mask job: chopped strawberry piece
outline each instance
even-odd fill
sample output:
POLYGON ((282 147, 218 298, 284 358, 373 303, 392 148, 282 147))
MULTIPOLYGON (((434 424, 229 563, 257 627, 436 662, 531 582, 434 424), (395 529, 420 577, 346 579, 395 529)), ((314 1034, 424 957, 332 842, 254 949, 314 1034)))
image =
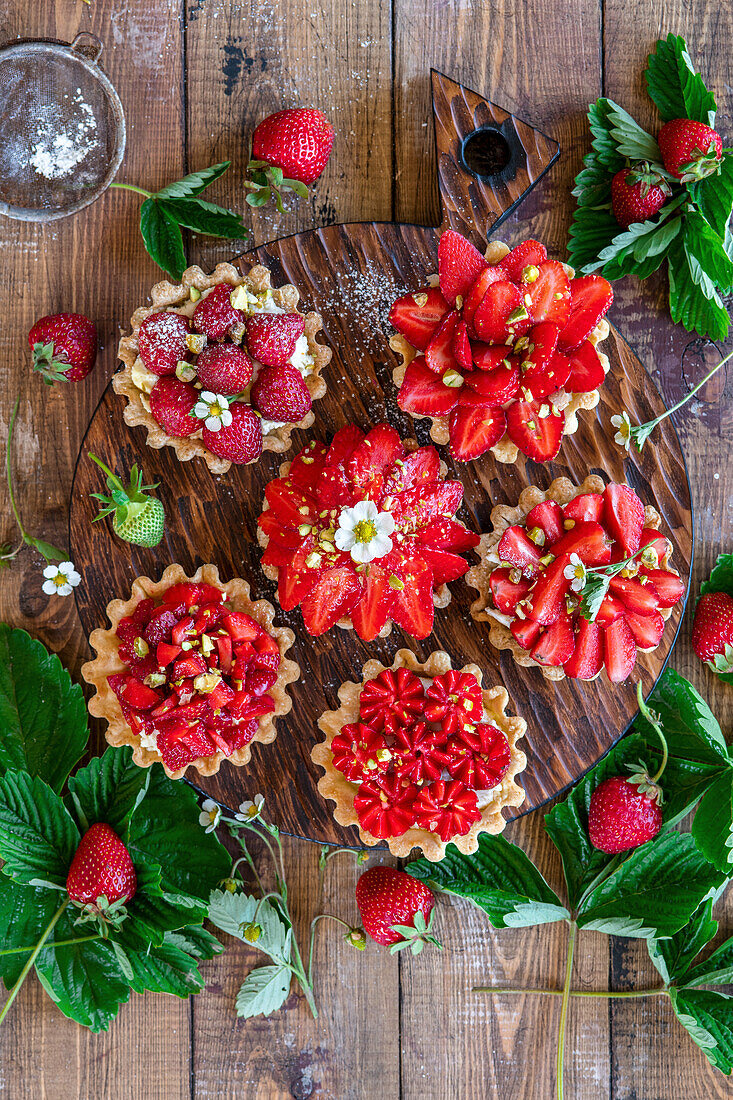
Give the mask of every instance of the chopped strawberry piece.
POLYGON ((659 598, 653 583, 649 581, 645 584, 638 580, 616 576, 610 580, 610 590, 624 605, 627 610, 638 615, 653 615, 659 607, 659 598))
POLYGON ((577 617, 577 631, 575 641, 575 650, 572 656, 564 663, 563 668, 567 676, 575 679, 592 680, 597 676, 603 666, 603 637, 601 627, 595 622, 591 622, 581 616, 577 617))
MULTIPOLYGON (((235 697, 235 690, 222 680, 217 685, 207 698, 208 704, 212 710, 218 710, 223 708, 235 697)), ((268 687, 271 687, 277 678, 274 674, 273 678, 268 687)))
POLYGON ((337 623, 339 619, 347 616, 360 599, 362 592, 362 585, 352 570, 345 566, 327 570, 321 575, 314 587, 301 602, 301 608, 306 629, 313 636, 317 636, 325 632, 337 623))
POLYGON ((604 489, 604 522, 610 534, 619 544, 626 557, 636 553, 640 546, 645 514, 644 505, 631 487, 625 484, 611 484, 604 489))
POLYGON ((227 731, 227 738, 230 755, 240 748, 251 741, 259 729, 259 722, 257 718, 245 723, 240 722, 227 731))
POLYGON ((363 720, 378 730, 393 728, 395 723, 407 724, 423 716, 425 701, 424 688, 419 678, 408 669, 402 667, 394 670, 386 669, 376 677, 366 682, 362 689, 359 702, 360 714, 363 720))
POLYGON ((456 327, 452 344, 452 352, 460 370, 465 373, 470 372, 473 368, 471 345, 468 335, 466 323, 462 319, 456 327))
POLYGON ((458 389, 448 386, 436 374, 427 367, 424 357, 418 356, 407 367, 404 379, 398 394, 397 403, 404 412, 436 417, 448 415, 458 402, 458 389))
POLYGON ((547 252, 545 246, 536 240, 528 239, 517 246, 501 260, 501 265, 506 272, 508 278, 516 283, 533 281, 526 276, 535 274, 525 270, 529 267, 538 267, 547 260, 547 252))
MULTIPOLYGON (((361 600, 352 610, 351 615, 353 626, 360 638, 366 641, 372 640, 378 636, 391 616, 394 590, 390 584, 388 573, 376 563, 372 563, 365 581, 361 600)), ((466 564, 461 558, 465 570, 466 564)))
POLYGON ((452 230, 446 230, 441 236, 438 248, 438 268, 440 289, 447 301, 456 306, 457 297, 464 298, 483 270, 489 266, 482 254, 462 235, 452 230))
POLYGON ((272 712, 275 708, 274 701, 270 695, 264 694, 256 698, 246 691, 238 691, 228 705, 228 710, 231 716, 238 722, 248 722, 272 712))
POLYGON ((548 461, 556 456, 559 452, 565 425, 565 412, 537 402, 525 401, 517 401, 507 409, 507 429, 510 437, 517 447, 528 457, 538 462, 548 461), (548 415, 540 415, 546 410, 550 410, 548 415))
POLYGON ((551 499, 542 502, 532 508, 527 515, 526 524, 528 530, 538 527, 545 533, 544 547, 546 550, 563 535, 563 513, 558 503, 551 499))
MULTIPOLYGON (((463 462, 469 461, 485 453, 503 437, 506 431, 506 418, 502 409, 484 404, 463 403, 462 394, 459 406, 452 411, 450 417, 450 451, 454 459, 463 462)), ((482 398, 474 394, 473 397, 483 403, 482 398)))
POLYGON ((277 682, 277 673, 272 670, 264 668, 249 668, 245 680, 245 690, 255 698, 264 695, 277 682))
MULTIPOLYGON (((484 400, 488 405, 501 406, 516 397, 519 391, 520 383, 520 373, 518 365, 513 357, 502 361, 500 365, 490 371, 476 370, 466 376, 466 386, 484 400)), ((464 389, 461 398, 466 393, 464 389)))
POLYGON ((385 477, 384 484, 384 491, 389 494, 396 494, 417 484, 422 485, 430 484, 438 480, 440 473, 440 460, 437 450, 431 446, 420 448, 407 456, 403 459, 399 459, 385 477))
POLYGON ((177 616, 174 611, 170 607, 162 606, 155 611, 151 617, 144 631, 144 636, 146 640, 151 647, 155 647, 158 643, 167 639, 177 622, 177 616))
POLYGON ((465 300, 462 312, 464 320, 471 335, 476 335, 473 326, 473 322, 476 310, 483 299, 489 286, 498 281, 506 281, 507 277, 502 265, 491 265, 482 271, 471 288, 465 300))
POLYGON ((223 592, 214 586, 203 583, 182 582, 171 586, 163 595, 163 602, 170 607, 177 607, 182 604, 187 610, 195 605, 201 605, 205 603, 219 603, 223 598, 223 592))
POLYGON ((685 591, 685 584, 678 575, 667 570, 643 570, 643 575, 647 577, 653 586, 656 593, 659 607, 666 608, 674 606, 682 597, 685 591))
POLYGON ((522 578, 518 580, 512 580, 512 575, 516 571, 508 568, 499 568, 492 571, 489 578, 489 586, 495 606, 499 611, 505 614, 514 614, 518 602, 526 597, 531 587, 531 582, 522 578))
POLYGON ((221 607, 210 605, 204 605, 194 620, 194 634, 199 635, 205 632, 211 632, 217 625, 221 619, 223 614, 221 607))
POLYGON ((542 629, 540 624, 532 620, 515 618, 510 624, 510 631, 521 648, 527 650, 531 649, 539 637, 542 629))
POLYGON ((162 703, 155 707, 150 713, 151 718, 160 718, 171 712, 179 706, 176 695, 172 693, 171 695, 164 699, 162 703))
POLYGON ((405 784, 398 775, 384 775, 378 784, 368 780, 362 783, 354 797, 354 807, 361 826, 375 837, 382 839, 403 835, 414 821, 413 805, 417 791, 413 784, 405 784))
POLYGON ((518 567, 530 576, 539 569, 542 553, 539 547, 528 537, 524 528, 514 524, 505 531, 498 545, 498 553, 501 561, 518 567))
POLYGON ((405 295, 395 301, 390 310, 388 321, 400 333, 418 350, 425 351, 436 329, 451 307, 438 288, 428 287, 405 295))
POLYGON ((428 721, 440 724, 441 728, 446 735, 452 735, 467 725, 475 725, 481 718, 483 707, 483 700, 481 687, 473 674, 451 670, 434 678, 432 683, 426 690, 425 716, 428 721))
POLYGON ((510 349, 505 345, 490 345, 481 341, 473 340, 471 344, 472 363, 479 371, 490 372, 506 363, 510 349))
POLYGON ((536 280, 524 287, 525 303, 533 325, 543 321, 551 322, 564 327, 570 313, 570 300, 571 283, 562 265, 557 261, 547 260, 539 265, 539 274, 536 280))
POLYGON ((624 616, 626 610, 624 605, 614 596, 607 594, 604 598, 601 604, 595 620, 601 626, 606 626, 624 616))
POLYGON ((633 670, 636 660, 636 645, 632 631, 624 618, 618 618, 608 626, 605 632, 605 665, 609 679, 613 684, 625 681, 633 670))
POLYGON ((432 371, 442 377, 446 370, 458 370, 458 364, 453 352, 453 338, 460 319, 460 313, 453 311, 443 318, 425 350, 425 365, 432 371))
POLYGON ((649 615, 642 615, 626 611, 624 618, 634 638, 635 644, 639 649, 648 650, 655 648, 661 640, 664 630, 665 622, 658 610, 649 615))
POLYGON ((165 642, 161 642, 157 645, 156 652, 156 658, 157 662, 160 667, 165 667, 170 664, 178 657, 181 652, 181 647, 177 645, 173 645, 165 642))
POLYGON ((539 576, 534 584, 529 600, 532 609, 527 611, 531 618, 543 625, 550 625, 558 621, 565 611, 565 599, 570 590, 570 580, 563 574, 570 561, 569 555, 562 555, 555 558, 539 576))
POLYGON ((571 660, 575 647, 575 638, 570 617, 566 614, 562 614, 556 621, 543 632, 531 651, 531 657, 538 664, 549 667, 556 667, 562 665, 571 660))
POLYGON ((576 496, 563 507, 563 515, 565 519, 572 520, 576 522, 600 522, 603 512, 604 501, 602 494, 593 493, 576 496))
POLYGON ((139 710, 149 710, 161 702, 161 694, 129 675, 121 686, 117 697, 129 706, 139 710))
POLYGON ((446 841, 455 836, 462 836, 468 833, 472 825, 481 820, 481 813, 477 807, 477 797, 475 791, 469 789, 457 780, 446 782, 439 780, 421 789, 414 803, 415 820, 420 827, 437 834, 442 840, 446 841))
POLYGON ((179 647, 194 634, 194 618, 191 616, 185 616, 176 622, 171 631, 171 640, 174 645, 179 647))
POLYGON ((232 639, 228 636, 220 636, 215 639, 219 660, 219 666, 223 672, 228 674, 231 670, 232 666, 232 639))
POLYGON ((598 388, 603 382, 605 378, 605 371, 597 350, 592 343, 586 340, 574 351, 569 355, 570 365, 570 373, 565 385, 567 391, 573 393, 586 393, 598 388))
POLYGON ((150 620, 156 608, 154 599, 149 598, 145 598, 134 608, 131 618, 137 628, 136 634, 145 627, 150 620))
MULTIPOLYGON (((476 309, 472 320, 473 330, 480 339, 496 343, 505 344, 510 334, 509 328, 514 312, 522 310, 523 303, 521 291, 512 283, 506 280, 492 283, 488 288, 482 300, 476 309)), ((512 323, 512 328, 516 332, 516 325, 512 323)), ((524 311, 526 317, 526 307, 524 311)))
POLYGON ((508 740, 502 731, 492 724, 480 723, 472 730, 466 727, 447 743, 446 750, 449 758, 446 766, 452 777, 471 788, 479 790, 490 790, 503 779, 509 768, 511 761, 511 754, 508 740))
POLYGON ((403 586, 395 589, 392 601, 391 615, 395 623, 418 640, 427 636, 432 632, 434 617, 433 588, 433 576, 431 567, 421 558, 412 558, 404 561, 395 567, 395 582, 403 586))
POLYGON ((174 730, 159 734, 157 741, 157 747, 168 770, 173 773, 178 772, 194 760, 211 756, 215 750, 215 746, 202 727, 186 728, 185 735, 174 730))
POLYGON ((176 680, 188 678, 193 678, 205 674, 208 670, 206 662, 202 656, 198 654, 190 654, 176 661, 173 667, 173 678, 176 680))
POLYGON ((560 348, 566 351, 574 351, 588 338, 598 323, 605 315, 613 301, 613 291, 608 281, 600 275, 592 274, 573 279, 570 284, 569 313, 560 335, 559 344, 560 348))
POLYGON ((576 553, 584 564, 591 566, 607 565, 611 560, 611 545, 605 529, 601 524, 594 522, 584 522, 566 521, 575 522, 575 526, 565 532, 563 536, 553 546, 552 551, 555 555, 576 553))
POLYGON ((262 629, 256 621, 250 616, 240 612, 232 611, 225 614, 223 618, 223 625, 234 642, 247 641, 251 641, 258 637, 261 633, 262 629))

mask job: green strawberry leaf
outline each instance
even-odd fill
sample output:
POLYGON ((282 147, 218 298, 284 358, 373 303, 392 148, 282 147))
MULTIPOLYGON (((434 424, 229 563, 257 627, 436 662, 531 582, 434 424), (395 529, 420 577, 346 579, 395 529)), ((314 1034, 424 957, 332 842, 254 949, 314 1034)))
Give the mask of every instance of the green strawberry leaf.
POLYGON ((59 893, 47 888, 20 885, 0 872, 0 975, 9 989, 15 984, 33 949, 50 922, 60 903, 59 893), (3 950, 26 946, 30 949, 26 952, 3 954, 3 950))
POLYGON ((618 155, 633 161, 646 161, 659 167, 662 163, 662 157, 656 140, 649 134, 622 108, 612 101, 608 100, 607 120, 610 125, 610 133, 615 142, 618 155))
POLYGON ((712 917, 713 898, 707 898, 697 909, 688 924, 672 936, 664 939, 650 938, 647 942, 648 951, 651 959, 666 985, 670 985, 686 974, 692 962, 700 952, 716 935, 719 923, 712 917))
POLYGON ((672 935, 686 924, 704 896, 722 882, 723 878, 700 853, 689 834, 667 833, 633 850, 620 866, 590 891, 579 907, 578 926, 615 935, 658 938, 672 935))
POLYGON ((685 226, 685 246, 689 254, 695 258, 707 276, 713 281, 716 290, 726 292, 733 284, 733 265, 725 249, 723 239, 697 210, 690 210, 687 216, 685 226))
POLYGON ((225 161, 209 167, 198 172, 192 173, 160 190, 153 197, 157 199, 174 199, 195 196, 202 192, 225 173, 230 166, 231 161, 225 161))
POLYGON ((702 215, 716 233, 725 240, 726 233, 733 208, 733 155, 727 154, 721 158, 720 173, 706 177, 700 181, 687 186, 702 215))
POLYGON ((634 224, 614 237, 612 242, 598 253, 598 267, 603 265, 603 270, 607 277, 616 278, 632 273, 641 278, 645 278, 660 266, 667 254, 671 244, 680 231, 682 224, 681 216, 666 220, 676 207, 671 203, 668 211, 662 210, 656 218, 634 224), (616 261, 614 266, 608 261, 616 261))
POLYGON ((700 585, 700 595, 722 591, 733 597, 733 554, 720 554, 712 571, 709 578, 700 585))
POLYGON ((244 225, 240 215, 200 199, 179 198, 167 200, 161 204, 164 210, 171 215, 177 223, 199 234, 241 240, 249 237, 249 231, 244 225))
POLYGON ((728 768, 709 787, 700 801, 691 828, 692 835, 699 850, 711 864, 727 876, 733 876, 733 768, 728 768))
POLYGON ((120 749, 109 747, 101 757, 96 757, 85 767, 78 770, 69 780, 65 803, 83 833, 94 823, 105 821, 125 842, 131 817, 144 797, 149 784, 150 770, 133 764, 131 747, 126 746, 120 749))
POLYGON ((147 990, 159 993, 165 993, 184 998, 201 991, 204 987, 204 981, 198 969, 198 960, 182 949, 176 933, 167 933, 162 943, 149 951, 127 951, 126 956, 130 966, 128 981, 134 991, 141 994, 147 990))
POLYGON ((569 231, 568 248, 570 262, 579 274, 591 274, 603 265, 598 258, 601 251, 611 245, 620 228, 618 223, 610 211, 610 207, 600 207, 579 205, 574 214, 572 223, 569 231))
POLYGON ((279 910, 267 900, 263 900, 241 892, 233 894, 222 890, 214 890, 211 895, 208 913, 209 921, 223 931, 255 947, 271 957, 277 963, 290 962, 292 927, 279 910), (251 936, 244 935, 244 929, 253 927, 259 930, 251 936))
MULTIPOLYGON (((733 936, 725 941, 706 959, 694 967, 690 967, 679 974, 677 983, 679 987, 689 988, 694 986, 714 984, 719 985, 727 985, 733 983, 733 936)), ((711 922, 715 924, 717 931, 717 922, 711 922)))
POLYGON ((673 992, 672 1001, 673 1007, 679 1021, 686 1029, 695 1043, 700 1046, 708 1060, 719 1070, 729 1076, 733 1068, 733 999, 723 994, 711 991, 686 989, 673 992))
POLYGON ((687 250, 680 235, 671 244, 667 258, 668 267, 670 311, 673 322, 682 323, 687 330, 715 340, 722 340, 726 338, 730 322, 729 316, 719 296, 693 256, 687 250))
POLYGON ((0 776, 7 769, 18 769, 40 777, 56 792, 60 792, 69 773, 84 753, 88 737, 86 706, 81 687, 73 683, 57 657, 22 630, 0 623, 0 769, 0 776))
POLYGON ((454 845, 448 844, 444 858, 438 864, 422 859, 408 864, 405 870, 414 877, 441 891, 470 900, 487 914, 492 925, 497 928, 522 927, 568 919, 570 914, 523 851, 499 835, 481 834, 478 851, 472 856, 462 855, 454 845))
MULTIPOLYGON (((658 714, 671 754, 690 760, 720 766, 731 764, 727 745, 719 724, 706 702, 689 682, 676 671, 667 668, 646 703, 658 714)), ((652 741, 655 737, 652 727, 640 713, 635 720, 635 727, 652 741)))
POLYGON ((167 932, 164 938, 164 942, 173 946, 199 960, 207 960, 223 952, 224 948, 218 939, 200 925, 191 925, 183 928, 167 932))
POLYGON ((149 198, 142 204, 140 212, 140 229, 146 249, 153 260, 169 275, 176 281, 180 281, 186 266, 186 260, 180 226, 173 216, 154 198, 149 198))
POLYGON ((666 40, 660 39, 657 43, 655 52, 649 55, 645 77, 649 94, 665 122, 686 117, 696 120, 712 127, 715 121, 716 103, 713 95, 707 89, 701 77, 695 70, 682 37, 669 34, 666 40))
POLYGON ((254 969, 247 976, 237 995, 236 1002, 237 1015, 246 1019, 258 1015, 269 1016, 283 1005, 288 996, 291 979, 291 971, 284 966, 272 965, 254 969))
POLYGON ((125 906, 129 916, 122 924, 118 933, 112 933, 113 938, 119 938, 122 943, 134 949, 144 950, 147 944, 157 945, 163 942, 165 933, 204 920, 206 913, 206 906, 192 898, 184 899, 179 895, 174 902, 162 894, 160 882, 161 871, 157 864, 136 862, 137 890, 135 895, 125 906))
POLYGON ((0 856, 4 861, 3 872, 19 883, 34 885, 48 884, 64 889, 69 866, 80 840, 79 831, 60 798, 43 780, 17 771, 9 771, 0 781, 0 856))
POLYGON ((625 166, 625 155, 619 151, 618 143, 613 134, 613 130, 616 123, 613 112, 621 110, 612 100, 602 97, 588 107, 588 119, 592 137, 592 155, 598 165, 602 167, 609 176, 613 176, 619 170, 625 166))

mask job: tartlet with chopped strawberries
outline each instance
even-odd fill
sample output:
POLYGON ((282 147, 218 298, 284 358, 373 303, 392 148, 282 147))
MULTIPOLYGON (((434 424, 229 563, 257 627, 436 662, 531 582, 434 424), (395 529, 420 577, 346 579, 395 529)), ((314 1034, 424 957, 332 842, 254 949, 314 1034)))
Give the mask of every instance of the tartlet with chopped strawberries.
POLYGON ((135 764, 146 767, 159 760, 171 778, 180 778, 190 766, 203 775, 215 775, 224 759, 239 767, 250 762, 252 743, 268 744, 276 739, 275 720, 292 709, 286 687, 300 677, 299 665, 285 657, 295 638, 291 630, 273 625, 274 609, 268 601, 251 601, 247 582, 238 578, 223 583, 216 567, 207 563, 190 578, 178 564, 167 567, 158 583, 142 576, 134 581, 129 601, 114 600, 106 607, 111 628, 93 630, 89 642, 98 655, 82 667, 82 676, 97 689, 88 706, 91 714, 107 721, 106 740, 114 746, 131 745, 135 764))
POLYGON ((124 367, 112 378, 115 391, 128 399, 124 414, 126 424, 146 427, 149 447, 173 446, 180 461, 202 456, 213 473, 225 473, 231 465, 255 462, 263 451, 288 451, 293 428, 309 428, 314 420, 311 404, 327 391, 321 372, 331 358, 331 350, 316 340, 322 325, 320 314, 298 312, 299 293, 293 285, 271 288, 269 271, 259 264, 244 275, 231 264, 221 263, 209 276, 196 266, 187 268, 179 285, 162 280, 151 289, 152 305, 136 309, 131 319, 132 333, 121 339, 118 353, 124 367))
POLYGON ((388 634, 394 622, 415 638, 425 638, 432 631, 435 607, 446 607, 451 598, 447 583, 461 577, 469 567, 463 553, 477 545, 479 537, 454 517, 464 497, 460 481, 447 481, 436 448, 402 440, 395 429, 383 422, 365 433, 352 424, 337 432, 329 446, 312 440, 266 487, 264 510, 258 520, 258 538, 264 549, 262 568, 269 580, 277 580, 279 605, 287 612, 300 605, 306 630, 315 637, 335 626, 354 629, 364 641, 388 634))
POLYGON ((595 679, 604 667, 611 683, 625 681, 634 669, 638 650, 649 652, 659 644, 673 607, 684 595, 685 585, 670 564, 672 545, 660 529, 661 519, 654 506, 645 505, 629 485, 610 483, 593 474, 577 487, 566 478, 556 478, 545 492, 533 485, 521 492, 517 507, 497 506, 491 512, 492 531, 482 535, 478 550, 481 562, 469 570, 465 581, 480 592, 470 611, 476 620, 490 622, 490 642, 498 649, 509 649, 520 666, 539 666, 547 679, 595 679), (588 578, 608 577, 608 587, 597 588, 596 606, 588 606, 588 578), (617 572, 610 567, 629 561, 617 572))
POLYGON ((335 803, 334 818, 342 826, 357 825, 362 842, 371 846, 386 841, 393 856, 406 857, 416 846, 431 861, 441 860, 450 841, 465 855, 477 851, 479 833, 500 833, 506 825, 502 809, 521 805, 525 796, 515 777, 526 767, 526 757, 516 743, 527 731, 524 719, 507 715, 508 695, 503 686, 482 688, 482 671, 473 663, 453 671, 448 653, 435 651, 422 664, 409 650, 399 650, 390 669, 373 659, 364 664, 361 683, 345 682, 339 687, 339 710, 324 712, 318 723, 326 739, 312 748, 311 757, 324 773, 317 784, 321 795, 335 803))
POLYGON ((604 317, 614 297, 609 282, 597 274, 576 278, 572 267, 548 258, 544 244, 528 239, 512 250, 500 242, 490 243, 484 256, 462 235, 449 229, 440 236, 437 273, 427 285, 400 297, 392 306, 388 319, 397 332, 389 341, 403 361, 393 372, 399 408, 417 418, 432 418, 430 434, 435 443, 448 444, 456 461, 471 461, 489 450, 499 462, 515 463, 520 451, 538 462, 556 457, 563 437, 578 430, 577 411, 595 408, 610 361, 597 347, 610 331, 604 317))

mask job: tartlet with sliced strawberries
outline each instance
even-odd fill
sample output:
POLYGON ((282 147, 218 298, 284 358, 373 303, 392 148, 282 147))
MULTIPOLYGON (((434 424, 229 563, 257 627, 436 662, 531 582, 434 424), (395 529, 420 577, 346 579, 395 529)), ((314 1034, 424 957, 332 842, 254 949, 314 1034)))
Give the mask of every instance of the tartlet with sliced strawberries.
POLYGON ((331 358, 331 350, 316 339, 322 325, 320 314, 298 312, 299 293, 293 285, 271 288, 269 270, 257 264, 245 276, 232 264, 222 263, 209 276, 196 266, 187 268, 179 285, 162 280, 151 289, 151 306, 136 308, 131 320, 132 332, 121 339, 118 353, 124 367, 112 378, 115 391, 128 399, 124 414, 126 424, 146 427, 149 447, 173 446, 180 461, 202 456, 213 473, 225 473, 231 465, 255 462, 263 451, 288 451, 293 428, 309 428, 313 421, 312 403, 327 391, 321 372, 331 358))
POLYGON ((432 632, 435 607, 446 607, 451 598, 447 583, 461 577, 469 566, 462 554, 477 545, 479 537, 454 517, 464 497, 461 482, 444 480, 446 471, 434 446, 419 447, 415 441, 403 441, 395 429, 383 422, 365 433, 352 424, 337 432, 329 446, 312 440, 266 487, 264 510, 258 520, 258 539, 263 547, 262 568, 269 580, 277 580, 279 605, 287 612, 300 605, 306 630, 315 637, 335 626, 354 629, 364 641, 388 634, 394 622, 414 638, 425 638, 432 632))
POLYGON ((299 665, 284 656, 295 640, 292 630, 274 625, 274 608, 266 600, 252 602, 248 583, 239 577, 223 583, 216 567, 207 563, 190 578, 178 564, 169 566, 157 583, 146 577, 135 579, 129 601, 114 600, 106 607, 111 628, 93 630, 89 641, 97 656, 82 667, 82 676, 97 689, 88 706, 91 714, 107 721, 106 740, 114 746, 131 745, 135 764, 146 767, 161 761, 169 777, 179 779, 190 766, 203 775, 215 775, 224 759, 239 767, 250 762, 252 743, 269 744, 277 737, 275 719, 289 713, 292 704, 286 688, 300 677, 299 665))
POLYGON ((392 305, 388 320, 397 331, 389 343, 403 360, 393 373, 399 408, 417 418, 432 418, 430 433, 435 443, 448 444, 455 460, 468 461, 490 451, 499 462, 516 463, 519 451, 538 462, 556 457, 563 437, 578 430, 577 411, 594 409, 610 361, 597 347, 610 331, 604 317, 614 297, 609 282, 597 274, 577 278, 569 265, 548 258, 544 244, 528 239, 512 250, 500 242, 489 243, 485 257, 463 236, 450 230, 443 233, 438 246, 438 273, 424 286, 399 298, 392 305))
POLYGON ((503 686, 482 688, 482 671, 473 663, 453 671, 449 654, 436 650, 423 663, 403 648, 388 669, 375 659, 364 664, 361 683, 345 682, 339 687, 339 710, 324 712, 318 723, 326 739, 312 748, 311 757, 324 773, 317 784, 321 795, 335 803, 334 818, 342 826, 357 825, 362 842, 371 846, 385 841, 393 855, 404 858, 416 847, 431 861, 441 860, 450 841, 465 855, 476 851, 480 833, 500 833, 506 824, 502 809, 522 805, 525 795, 516 778, 526 765, 526 756, 516 744, 526 731, 525 720, 506 714, 509 697, 503 686))
POLYGON ((623 682, 633 673, 638 650, 649 652, 659 644, 672 609, 684 595, 685 585, 670 564, 672 545, 660 529, 661 519, 654 506, 645 505, 629 485, 610 483, 593 474, 577 487, 566 478, 556 478, 545 492, 533 485, 521 492, 517 507, 497 506, 491 512, 492 531, 482 535, 478 550, 481 562, 469 570, 465 581, 480 592, 470 611, 476 620, 490 622, 490 641, 497 649, 510 649, 520 666, 539 666, 547 679, 595 679, 604 667, 611 682, 623 682), (584 596, 589 577, 609 579, 596 593, 595 607, 584 596), (628 561, 619 571, 610 568, 628 561))

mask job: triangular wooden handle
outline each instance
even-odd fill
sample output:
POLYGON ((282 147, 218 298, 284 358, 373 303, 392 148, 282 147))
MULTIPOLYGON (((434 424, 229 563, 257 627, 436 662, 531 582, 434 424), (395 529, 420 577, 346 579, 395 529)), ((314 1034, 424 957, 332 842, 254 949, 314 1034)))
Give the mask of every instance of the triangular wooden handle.
POLYGON ((436 70, 431 70, 433 106, 442 219, 440 229, 452 228, 473 239, 478 246, 519 204, 560 155, 560 145, 537 129, 436 70))

